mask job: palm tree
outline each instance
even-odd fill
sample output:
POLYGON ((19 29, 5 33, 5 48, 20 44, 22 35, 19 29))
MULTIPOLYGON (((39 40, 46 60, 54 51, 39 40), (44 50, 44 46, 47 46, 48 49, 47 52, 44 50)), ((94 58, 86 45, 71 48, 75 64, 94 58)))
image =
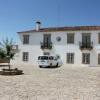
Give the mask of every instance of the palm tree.
POLYGON ((11 58, 12 60, 15 54, 12 50, 12 47, 13 43, 12 38, 10 41, 7 37, 7 39, 2 41, 0 44, 0 57, 1 59, 5 59, 9 61, 9 71, 11 69, 10 62, 11 58))

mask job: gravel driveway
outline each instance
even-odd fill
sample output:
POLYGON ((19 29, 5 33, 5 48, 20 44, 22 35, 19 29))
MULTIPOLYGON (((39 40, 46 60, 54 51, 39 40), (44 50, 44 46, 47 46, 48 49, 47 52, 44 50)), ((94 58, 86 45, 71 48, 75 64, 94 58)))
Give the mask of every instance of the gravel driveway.
POLYGON ((50 69, 48 68, 41 68, 30 66, 22 66, 24 67, 20 67, 20 69, 23 69, 25 74, 24 75, 14 76, 0 76, 0 100, 100 100, 100 67, 73 67, 63 66, 59 68, 50 69))

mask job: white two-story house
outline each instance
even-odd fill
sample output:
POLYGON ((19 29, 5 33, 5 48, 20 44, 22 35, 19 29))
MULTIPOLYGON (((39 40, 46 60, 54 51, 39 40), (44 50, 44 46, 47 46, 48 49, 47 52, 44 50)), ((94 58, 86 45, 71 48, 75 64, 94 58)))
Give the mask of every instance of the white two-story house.
POLYGON ((19 49, 19 51, 15 58, 15 62, 20 65, 37 65, 38 56, 43 55, 47 55, 58 54, 62 60, 63 64, 67 66, 100 66, 100 26, 81 26, 63 27, 55 27, 45 28, 41 28, 41 22, 36 22, 36 29, 26 31, 18 32, 18 34, 20 38, 20 43, 18 47, 19 49))

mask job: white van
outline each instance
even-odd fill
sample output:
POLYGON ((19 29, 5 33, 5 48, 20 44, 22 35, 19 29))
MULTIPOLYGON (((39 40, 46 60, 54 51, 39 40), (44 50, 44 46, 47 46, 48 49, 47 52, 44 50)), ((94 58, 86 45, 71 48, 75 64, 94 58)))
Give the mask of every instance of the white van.
POLYGON ((48 66, 52 67, 57 66, 55 67, 59 67, 63 64, 62 63, 61 59, 57 56, 43 55, 45 56, 39 56, 38 59, 38 63, 40 68, 44 67, 48 67, 48 66))

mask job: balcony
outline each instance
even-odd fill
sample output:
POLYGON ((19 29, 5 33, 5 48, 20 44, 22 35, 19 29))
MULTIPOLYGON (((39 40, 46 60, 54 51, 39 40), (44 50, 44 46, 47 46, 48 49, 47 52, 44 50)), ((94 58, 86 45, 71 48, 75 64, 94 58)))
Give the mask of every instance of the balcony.
POLYGON ((41 44, 41 49, 52 49, 52 42, 47 43, 43 42, 39 43, 41 44))
POLYGON ((92 50, 93 48, 93 42, 83 43, 85 42, 80 42, 79 45, 80 45, 80 49, 83 50, 92 50))

